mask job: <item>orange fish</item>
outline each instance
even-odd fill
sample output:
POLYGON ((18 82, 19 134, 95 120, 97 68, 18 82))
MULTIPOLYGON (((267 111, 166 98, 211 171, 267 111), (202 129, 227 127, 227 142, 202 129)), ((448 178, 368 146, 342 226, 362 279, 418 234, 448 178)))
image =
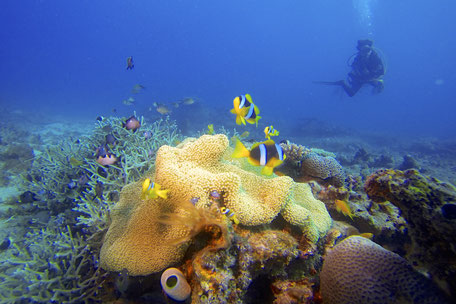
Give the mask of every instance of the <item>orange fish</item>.
POLYGON ((372 240, 373 238, 373 233, 363 233, 359 234, 359 236, 372 240))
POLYGON ((353 221, 353 215, 351 210, 348 204, 344 201, 336 199, 335 201, 336 209, 340 212, 346 216, 349 216, 353 221))

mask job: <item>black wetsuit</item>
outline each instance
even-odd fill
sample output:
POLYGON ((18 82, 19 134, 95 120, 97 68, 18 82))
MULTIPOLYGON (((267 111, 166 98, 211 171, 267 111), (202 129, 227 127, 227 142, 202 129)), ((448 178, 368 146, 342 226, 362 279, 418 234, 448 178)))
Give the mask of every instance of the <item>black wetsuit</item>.
POLYGON ((380 78, 383 76, 385 71, 384 66, 380 57, 372 48, 370 51, 368 54, 363 54, 360 52, 358 52, 351 65, 352 69, 348 75, 348 84, 345 80, 340 82, 346 93, 351 97, 355 95, 364 84, 369 84, 373 86, 380 91, 383 89, 383 83, 380 78))

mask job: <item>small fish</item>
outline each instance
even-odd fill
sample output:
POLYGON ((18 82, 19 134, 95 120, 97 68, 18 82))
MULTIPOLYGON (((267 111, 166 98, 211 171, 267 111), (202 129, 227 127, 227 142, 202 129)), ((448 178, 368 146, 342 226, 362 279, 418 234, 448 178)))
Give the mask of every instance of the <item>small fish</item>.
POLYGON ((270 126, 269 126, 264 129, 265 137, 265 138, 269 140, 271 137, 272 136, 277 136, 279 135, 279 131, 275 130, 271 124, 270 126))
POLYGON ((213 124, 209 124, 207 127, 207 129, 206 134, 211 135, 215 134, 214 133, 214 128, 213 124))
POLYGON ((116 139, 113 134, 110 133, 105 136, 105 143, 108 145, 115 145, 116 143, 116 139))
POLYGON ((67 186, 69 189, 73 189, 77 187, 77 183, 75 181, 71 181, 71 182, 67 184, 67 186))
POLYGON ((277 144, 272 140, 268 140, 260 143, 253 144, 250 151, 243 145, 241 141, 237 139, 235 149, 231 156, 235 158, 240 158, 247 157, 249 163, 255 166, 263 166, 261 173, 267 175, 272 175, 274 168, 282 164, 286 157, 281 146, 277 144))
POLYGON ((88 175, 82 174, 84 175, 81 175, 77 181, 77 184, 80 186, 82 186, 86 185, 89 180, 90 179, 86 176, 88 175))
POLYGON ((169 190, 162 190, 160 185, 151 181, 148 177, 147 179, 144 180, 142 187, 142 196, 141 194, 142 199, 147 199, 145 198, 151 199, 155 199, 159 197, 164 198, 162 199, 167 199, 167 194, 169 190))
POLYGON ((132 89, 131 92, 134 94, 136 94, 140 92, 146 88, 143 85, 139 84, 135 84, 132 89))
POLYGON ((116 137, 112 134, 110 133, 105 136, 105 145, 114 145, 115 147, 116 141, 116 137))
POLYGON ((103 166, 107 166, 115 164, 119 159, 113 154, 109 152, 106 153, 106 154, 98 156, 96 160, 97 163, 103 166))
POLYGON ((98 121, 103 121, 104 117, 103 116, 99 116, 95 119, 98 121))
POLYGON ((134 104, 135 103, 135 99, 133 97, 129 97, 129 98, 122 101, 123 104, 129 106, 134 104))
POLYGON ((258 107, 252 102, 252 97, 248 94, 244 94, 246 95, 241 95, 234 98, 233 103, 233 108, 230 112, 236 115, 236 124, 240 125, 242 124, 246 125, 246 122, 258 126, 258 120, 262 117, 258 115, 260 112, 258 107))
POLYGON ((143 136, 144 134, 144 139, 147 139, 145 140, 152 138, 152 132, 148 130, 146 131, 144 131, 143 136))
POLYGON ((220 210, 222 214, 223 214, 232 221, 236 224, 239 224, 239 221, 236 216, 234 212, 227 208, 223 207, 221 207, 220 210))
POLYGON ((95 191, 96 197, 99 197, 97 198, 103 199, 103 195, 104 187, 103 183, 99 181, 97 181, 97 183, 95 187, 95 191))
POLYGON ((209 194, 210 199, 212 200, 216 200, 216 201, 220 199, 221 198, 221 194, 216 190, 212 190, 209 194))
POLYGON ((250 134, 248 131, 244 131, 243 133, 239 135, 239 139, 243 139, 247 138, 250 134))
POLYGON ((184 105, 191 105, 195 103, 195 99, 190 97, 187 97, 181 100, 183 101, 179 102, 184 105))
POLYGON ((73 155, 69 160, 69 163, 74 167, 80 166, 85 162, 76 159, 73 155))
POLYGON ((164 115, 170 114, 171 112, 171 111, 166 105, 162 104, 155 103, 156 105, 156 111, 161 114, 164 115))
POLYGON ((107 146, 103 144, 98 147, 97 148, 95 152, 95 157, 97 158, 101 156, 101 157, 105 157, 108 153, 108 148, 107 146))
POLYGON ((9 237, 5 237, 5 238, 0 244, 0 252, 5 250, 9 248, 11 244, 11 239, 9 237))
POLYGON ((194 197, 190 199, 190 202, 194 205, 196 205, 200 199, 199 197, 194 197))
POLYGON ((128 130, 132 130, 134 133, 141 125, 139 121, 135 116, 132 116, 126 120, 123 124, 123 128, 124 127, 128 130))
POLYGON ((130 70, 134 68, 134 65, 132 56, 131 56, 127 58, 127 65, 126 69, 129 70, 130 68, 130 70))
POLYGON ((359 236, 372 240, 373 236, 374 236, 373 233, 362 233, 360 234, 359 235, 359 236))
POLYGON ((338 199, 335 200, 336 209, 340 212, 346 216, 349 216, 353 221, 353 215, 349 206, 346 202, 338 199))

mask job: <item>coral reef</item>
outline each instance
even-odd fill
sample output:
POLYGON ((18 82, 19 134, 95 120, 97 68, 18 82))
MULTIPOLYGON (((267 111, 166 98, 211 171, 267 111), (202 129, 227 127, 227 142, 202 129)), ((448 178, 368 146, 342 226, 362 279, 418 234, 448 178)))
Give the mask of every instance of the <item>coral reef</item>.
POLYGON ((301 175, 298 181, 307 182, 305 181, 315 180, 323 184, 329 184, 338 187, 344 186, 345 182, 345 174, 343 169, 341 165, 337 162, 335 158, 331 157, 324 157, 319 155, 315 153, 308 153, 301 161, 301 175))
POLYGON ((314 180, 325 185, 333 185, 337 187, 344 186, 346 177, 343 169, 332 153, 319 149, 310 149, 289 142, 281 143, 286 157, 283 167, 280 167, 280 171, 292 177, 295 181, 302 182, 308 182, 314 180))
POLYGON ((333 304, 344 304, 395 303, 450 303, 444 294, 428 279, 421 274, 415 271, 405 259, 365 238, 357 236, 351 236, 337 245, 326 254, 322 270, 320 274, 320 282, 321 292, 324 303, 333 304))
POLYGON ((73 236, 69 227, 63 229, 52 227, 51 228, 35 229, 27 233, 22 242, 13 242, 10 249, 0 254, 2 261, 0 268, 0 303, 92 303, 99 300, 99 289, 105 278, 105 272, 98 267, 96 257, 89 249, 84 240, 77 235, 73 236))
POLYGON ((251 226, 270 223, 280 212, 289 223, 300 227, 311 242, 317 242, 320 237, 324 235, 331 225, 331 220, 323 203, 314 198, 308 185, 295 183, 288 177, 267 178, 245 170, 254 168, 245 161, 237 161, 229 158, 228 138, 223 135, 204 135, 197 139, 187 140, 178 147, 163 146, 158 150, 154 180, 165 189, 169 189, 168 199, 140 200, 141 185, 137 183, 126 186, 122 191, 120 200, 113 209, 111 215, 112 222, 107 233, 101 253, 101 263, 105 269, 119 271, 125 268, 133 275, 153 273, 181 260, 186 249, 186 244, 173 244, 172 240, 188 237, 192 229, 183 225, 164 225, 160 219, 163 214, 186 212, 180 207, 196 198, 197 208, 208 208, 214 204, 211 194, 214 190, 222 195, 214 208, 226 207, 234 211, 241 224, 251 226))
POLYGON ((304 260, 300 259, 301 253, 298 248, 299 244, 289 233, 273 230, 265 230, 254 233, 244 230, 234 238, 232 247, 226 251, 214 251, 196 254, 189 268, 194 289, 192 295, 192 303, 247 303, 258 302, 271 303, 275 296, 275 303, 294 303, 281 301, 296 299, 303 301, 295 303, 305 303, 313 297, 313 284, 305 276, 312 276, 304 265, 304 260), (265 285, 266 291, 263 287, 257 291, 257 285, 265 285), (269 291, 269 284, 274 292, 269 291))
MULTIPOLYGON (((103 286, 107 279, 107 274, 98 265, 98 256, 101 238, 109 219, 109 210, 114 203, 119 200, 119 192, 125 184, 137 180, 154 165, 153 158, 158 147, 164 144, 171 144, 180 136, 173 121, 160 120, 150 124, 144 122, 142 127, 144 131, 153 132, 154 136, 146 139, 140 132, 133 133, 122 128, 122 118, 111 117, 98 122, 94 132, 90 134, 76 134, 63 137, 59 136, 59 145, 50 145, 34 146, 34 157, 25 159, 23 163, 32 166, 24 169, 28 172, 22 172, 22 181, 16 185, 23 191, 17 198, 13 198, 3 204, 2 217, 0 224, 8 223, 8 229, 2 229, 1 234, 5 248, 0 250, 1 264, 1 282, 0 303, 95 303, 114 296, 108 286, 103 286), (111 140, 109 148, 121 156, 120 162, 114 166, 104 167, 94 162, 95 147, 105 143, 107 134, 115 134, 116 138, 115 144, 111 140)), ((17 156, 16 150, 29 156, 32 150, 18 144, 7 148, 1 147, 5 157, 17 156)))
POLYGON ((453 185, 441 182, 433 178, 421 175, 418 171, 414 170, 401 171, 397 170, 380 170, 369 176, 365 184, 365 191, 371 199, 378 202, 389 201, 398 207, 401 211, 403 216, 408 222, 409 234, 413 242, 413 250, 410 254, 410 259, 424 266, 441 285, 455 297, 456 283, 456 220, 453 216, 449 216, 447 211, 456 205, 456 190, 453 185))
POLYGON ((161 278, 161 285, 165 293, 173 299, 177 301, 184 301, 190 296, 191 292, 191 288, 182 272, 176 268, 168 268, 162 273, 161 278))

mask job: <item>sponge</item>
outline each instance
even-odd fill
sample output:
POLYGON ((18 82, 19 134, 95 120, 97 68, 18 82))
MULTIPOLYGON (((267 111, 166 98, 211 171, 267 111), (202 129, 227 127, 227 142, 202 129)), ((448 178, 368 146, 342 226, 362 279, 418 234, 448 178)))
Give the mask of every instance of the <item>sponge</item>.
POLYGON ((176 268, 169 268, 163 272, 161 278, 161 285, 164 291, 168 296, 177 301, 184 301, 190 296, 191 292, 191 288, 182 272, 176 268))

